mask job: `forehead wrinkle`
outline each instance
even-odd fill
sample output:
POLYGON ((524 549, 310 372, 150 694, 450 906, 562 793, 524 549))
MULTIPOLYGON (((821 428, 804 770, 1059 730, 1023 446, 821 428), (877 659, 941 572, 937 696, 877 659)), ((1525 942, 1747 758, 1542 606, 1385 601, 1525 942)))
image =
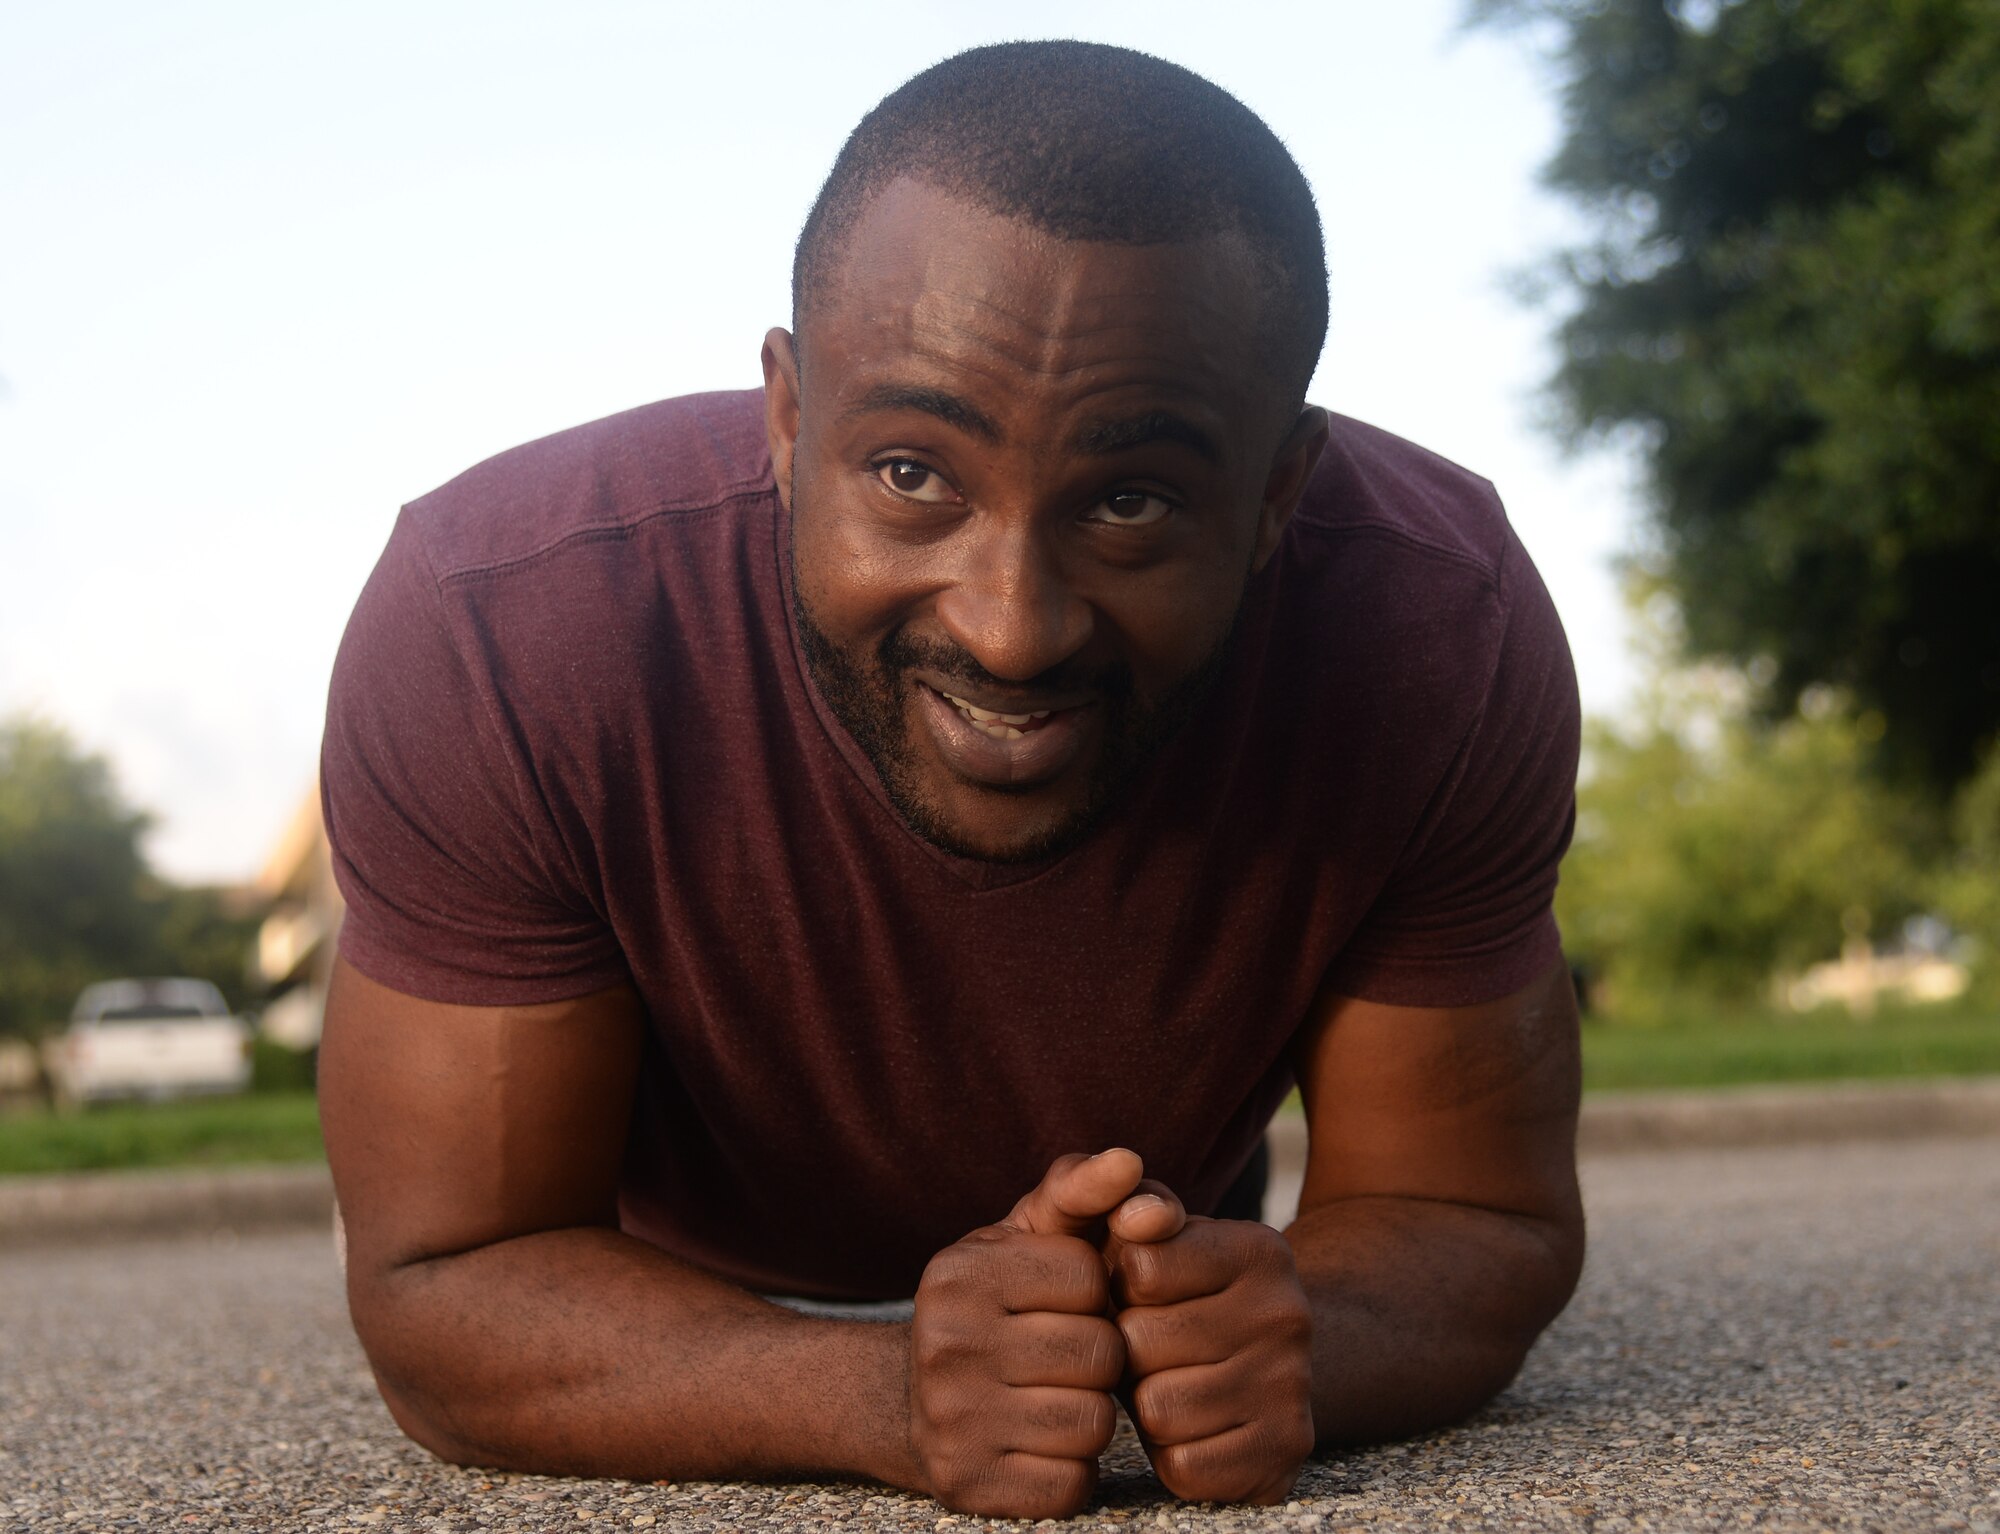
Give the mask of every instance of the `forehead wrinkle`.
MULTIPOLYGON (((1060 332, 1037 326, 1007 308, 965 295, 931 294, 910 308, 907 325, 899 328, 913 358, 921 363, 936 363, 953 372, 974 374, 997 389, 1009 389, 1022 374, 1055 382, 1085 379, 1108 366, 1123 370, 1136 364, 1143 373, 1144 360, 1127 355, 1114 360, 1074 353, 1100 336, 1128 332, 1152 334, 1140 318, 1118 317, 1093 326, 1060 332), (988 328, 963 312, 961 304, 1003 319, 1004 327, 988 328)), ((1191 363, 1219 385, 1226 386, 1232 377, 1228 353, 1230 338, 1218 336, 1202 344, 1183 344, 1174 357, 1184 367, 1191 363)), ((1167 409, 1160 414, 1179 417, 1168 429, 1152 435, 1182 441, 1209 457, 1213 442, 1185 416, 1167 409)), ((1172 384, 1176 394, 1188 389, 1187 379, 1172 384)))

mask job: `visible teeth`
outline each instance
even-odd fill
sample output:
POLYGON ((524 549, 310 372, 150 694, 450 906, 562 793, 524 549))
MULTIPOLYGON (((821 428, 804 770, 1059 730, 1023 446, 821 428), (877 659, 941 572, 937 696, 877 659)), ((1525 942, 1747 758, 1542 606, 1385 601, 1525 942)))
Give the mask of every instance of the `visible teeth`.
POLYGON ((971 704, 966 700, 951 694, 940 694, 980 724, 997 722, 1012 727, 1017 727, 1033 721, 1048 718, 1050 711, 1042 711, 1031 713, 1009 714, 986 709, 971 704))
POLYGON ((1021 726, 1048 718, 1052 710, 1046 710, 1029 713, 1007 714, 979 707, 955 695, 939 692, 941 696, 956 707, 970 722, 992 737, 1002 739, 1019 739, 1026 733, 1021 726))

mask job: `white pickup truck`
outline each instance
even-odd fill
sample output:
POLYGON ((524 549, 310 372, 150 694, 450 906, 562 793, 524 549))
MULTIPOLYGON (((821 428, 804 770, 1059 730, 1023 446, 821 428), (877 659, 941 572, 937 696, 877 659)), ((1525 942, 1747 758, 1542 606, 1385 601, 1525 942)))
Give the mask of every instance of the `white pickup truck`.
POLYGON ((207 981, 178 978, 114 980, 87 986, 74 1006, 69 1029, 44 1042, 44 1064, 57 1102, 72 1105, 116 1098, 160 1099, 188 1095, 239 1092, 250 1084, 252 1029, 231 1013, 218 989, 207 981))

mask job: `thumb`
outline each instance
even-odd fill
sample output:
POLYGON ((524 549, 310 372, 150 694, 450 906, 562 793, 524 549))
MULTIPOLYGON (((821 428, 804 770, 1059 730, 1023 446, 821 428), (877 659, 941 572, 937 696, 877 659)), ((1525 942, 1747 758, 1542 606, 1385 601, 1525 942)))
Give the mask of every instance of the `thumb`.
POLYGON ((1082 1235, 1098 1224, 1136 1190, 1144 1174, 1141 1158, 1129 1149, 1113 1148, 1094 1155, 1071 1154, 1056 1159, 1035 1189, 1019 1200, 1003 1224, 1016 1230, 1039 1234, 1082 1235))

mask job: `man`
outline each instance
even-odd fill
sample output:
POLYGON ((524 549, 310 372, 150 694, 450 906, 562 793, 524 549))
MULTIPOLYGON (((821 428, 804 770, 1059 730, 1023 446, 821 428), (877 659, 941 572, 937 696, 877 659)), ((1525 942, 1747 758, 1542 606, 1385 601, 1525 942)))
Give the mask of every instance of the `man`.
POLYGON ((1280 1500, 1312 1448, 1410 1433, 1463 1416, 1502 1387, 1573 1288, 1583 1244, 1573 1165, 1576 1022, 1548 906, 1571 821, 1577 721, 1569 659, 1547 598, 1484 481, 1303 400, 1327 319, 1318 215, 1290 156, 1241 103, 1184 70, 1120 49, 1054 42, 978 49, 925 72, 886 100, 850 138, 799 241, 792 330, 765 338, 765 390, 657 404, 505 454, 407 509, 355 613, 335 675, 323 767, 328 825, 350 910, 321 1062, 325 1130, 348 1231, 351 1310, 391 1413, 419 1443, 460 1462, 634 1477, 870 1476, 978 1513, 1040 1518, 1086 1507, 1122 1399, 1165 1486, 1185 1498, 1280 1500), (1283 1236, 1255 1221, 1255 1151, 1295 1078, 1312 1136, 1300 1216, 1283 1236), (827 1319, 765 1298, 915 1295, 907 1323, 827 1319))

